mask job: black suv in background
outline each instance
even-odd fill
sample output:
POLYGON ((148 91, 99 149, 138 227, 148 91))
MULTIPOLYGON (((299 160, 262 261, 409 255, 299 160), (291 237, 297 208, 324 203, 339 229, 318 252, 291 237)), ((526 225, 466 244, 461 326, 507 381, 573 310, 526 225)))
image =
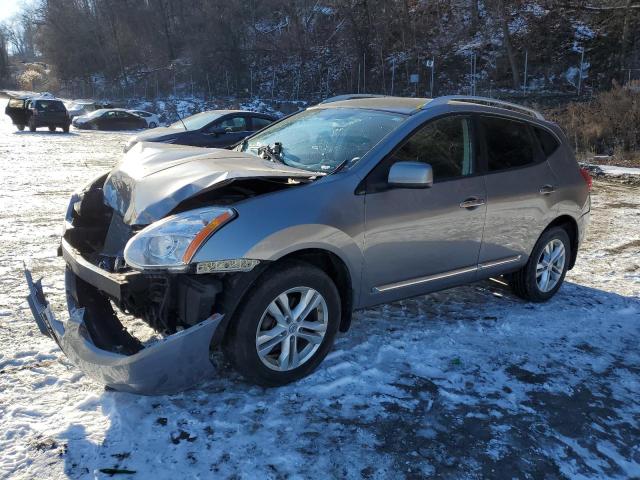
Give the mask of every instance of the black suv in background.
POLYGON ((68 133, 71 122, 69 115, 64 104, 61 100, 49 96, 45 97, 11 98, 8 103, 5 112, 20 131, 24 130, 25 126, 29 127, 30 131, 34 132, 39 127, 48 127, 50 131, 54 131, 59 128, 68 133))

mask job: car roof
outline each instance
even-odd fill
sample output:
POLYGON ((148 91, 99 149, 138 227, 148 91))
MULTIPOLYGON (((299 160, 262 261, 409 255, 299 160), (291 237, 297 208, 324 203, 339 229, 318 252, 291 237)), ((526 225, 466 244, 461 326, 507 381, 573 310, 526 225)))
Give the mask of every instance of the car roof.
POLYGON ((242 114, 259 115, 271 118, 275 118, 274 115, 267 113, 252 111, 248 110, 232 109, 217 109, 215 110, 209 110, 200 113, 216 113, 221 115, 234 114, 242 114))
POLYGON ((58 98, 50 96, 36 96, 28 98, 33 101, 55 101, 62 102, 62 100, 58 98))
POLYGON ((411 114, 423 107, 423 106, 431 100, 427 98, 415 98, 384 96, 372 95, 370 96, 353 94, 355 95, 342 95, 328 99, 319 104, 310 108, 331 108, 342 107, 367 109, 384 111, 403 114, 411 114))
POLYGON ((548 123, 540 112, 525 106, 491 98, 459 95, 444 96, 433 98, 417 98, 395 97, 379 95, 352 94, 350 95, 342 95, 330 98, 311 108, 327 108, 344 107, 369 109, 410 115, 429 108, 446 105, 465 105, 479 112, 509 113, 525 120, 535 120, 539 122, 548 123))

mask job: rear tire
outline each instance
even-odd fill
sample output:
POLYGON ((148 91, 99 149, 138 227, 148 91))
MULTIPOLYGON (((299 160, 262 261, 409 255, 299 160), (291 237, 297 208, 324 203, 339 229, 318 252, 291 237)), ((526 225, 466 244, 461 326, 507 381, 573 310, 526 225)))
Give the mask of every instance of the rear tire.
POLYGON ((284 385, 309 375, 321 362, 330 350, 339 327, 341 311, 339 294, 335 285, 325 272, 307 263, 296 261, 287 261, 267 271, 245 295, 233 316, 223 346, 226 355, 238 372, 250 382, 269 387, 284 385))
POLYGON ((23 131, 25 129, 25 125, 17 125, 17 129, 20 131, 23 131))
POLYGON ((533 249, 528 261, 523 268, 507 277, 512 290, 520 298, 534 302, 543 302, 552 298, 562 285, 566 274, 571 256, 571 244, 568 233, 561 227, 554 227, 543 232, 533 249))
POLYGON ((48 126, 48 128, 50 132, 54 132, 56 129, 56 127, 54 126, 48 126))
POLYGON ((149 123, 148 128, 156 128, 157 126, 158 125, 154 122, 150 122, 152 123, 149 123))
POLYGON ((34 122, 31 120, 29 120, 29 124, 28 124, 30 132, 34 132, 36 131, 36 127, 35 122, 34 122))
POLYGON ((70 125, 66 125, 62 127, 64 133, 69 133, 70 127, 70 125))

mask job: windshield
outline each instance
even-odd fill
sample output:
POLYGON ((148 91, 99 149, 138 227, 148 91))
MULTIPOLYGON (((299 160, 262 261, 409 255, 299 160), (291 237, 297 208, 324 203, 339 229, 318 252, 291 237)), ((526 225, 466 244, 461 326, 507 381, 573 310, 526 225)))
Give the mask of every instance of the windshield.
POLYGON ((346 161, 356 161, 363 156, 385 136, 403 122, 406 117, 400 114, 362 109, 338 108, 317 109, 307 110, 282 121, 243 142, 237 149, 257 156, 261 155, 265 146, 272 146, 279 142, 277 159, 290 166, 307 170, 322 172, 331 172, 346 161))
POLYGON ((222 116, 222 114, 214 111, 206 112, 199 113, 189 117, 185 118, 181 121, 179 120, 169 126, 172 128, 178 128, 184 130, 186 126, 186 130, 198 130, 202 128, 218 118, 222 116))

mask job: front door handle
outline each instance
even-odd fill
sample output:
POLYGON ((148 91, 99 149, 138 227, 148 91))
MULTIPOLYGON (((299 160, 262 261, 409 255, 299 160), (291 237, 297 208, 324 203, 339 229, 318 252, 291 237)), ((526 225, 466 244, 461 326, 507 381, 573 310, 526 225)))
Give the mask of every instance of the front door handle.
POLYGON ((471 209, 484 205, 486 203, 484 198, 472 197, 467 199, 460 203, 460 208, 471 209))
POLYGON ((543 186, 539 189, 539 193, 543 195, 548 195, 554 192, 555 191, 555 187, 552 185, 548 184, 543 186))

